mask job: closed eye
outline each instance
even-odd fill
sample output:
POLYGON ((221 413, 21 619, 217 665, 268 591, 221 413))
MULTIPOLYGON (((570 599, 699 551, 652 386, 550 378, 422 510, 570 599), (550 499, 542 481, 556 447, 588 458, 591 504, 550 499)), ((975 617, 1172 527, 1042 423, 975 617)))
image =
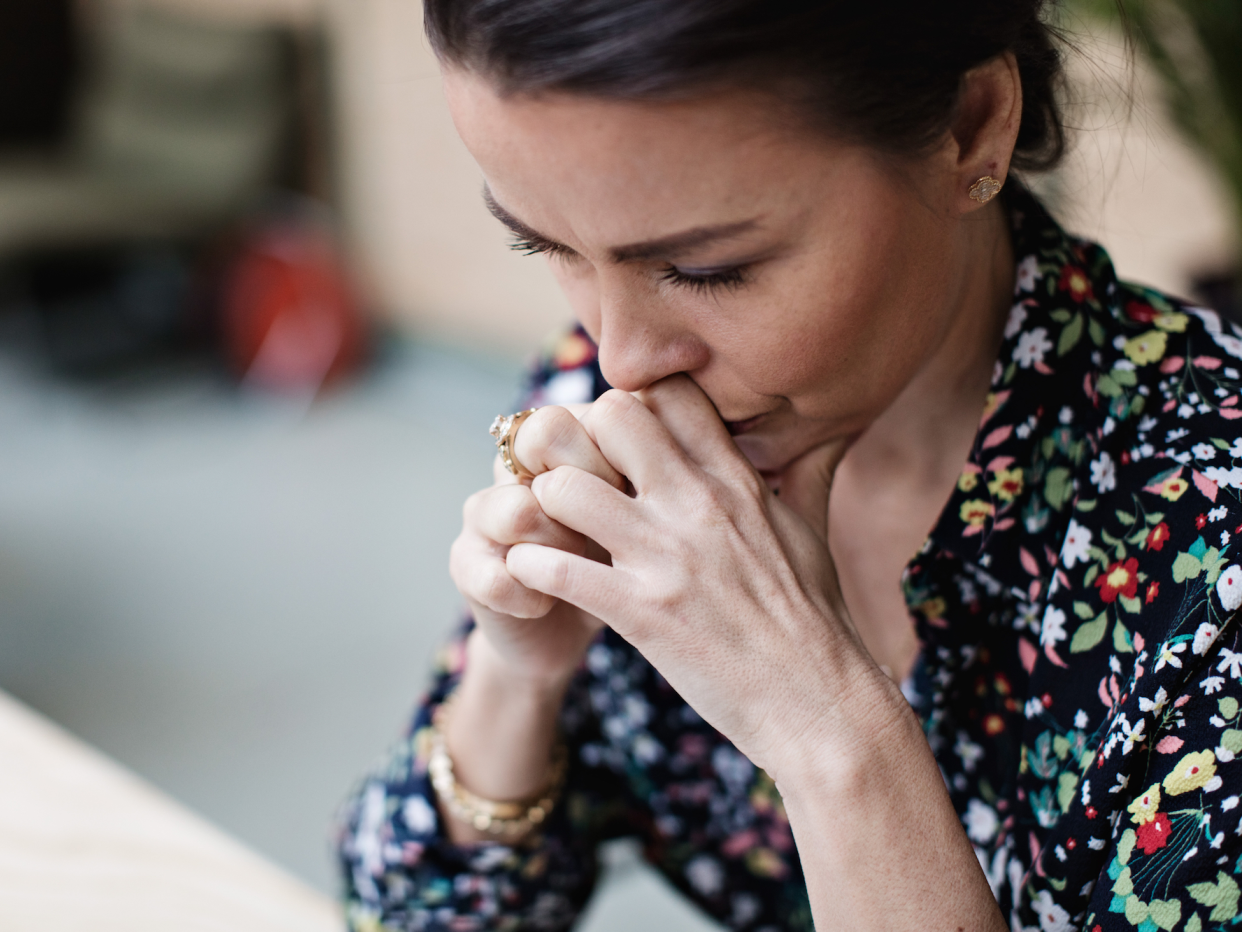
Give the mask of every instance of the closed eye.
POLYGON ((546 255, 567 258, 578 254, 568 247, 550 240, 522 235, 514 232, 509 248, 525 256, 546 255))
POLYGON ((733 290, 746 284, 748 279, 746 266, 738 266, 706 271, 687 271, 674 266, 670 266, 659 275, 661 280, 699 292, 706 292, 718 290, 733 290))

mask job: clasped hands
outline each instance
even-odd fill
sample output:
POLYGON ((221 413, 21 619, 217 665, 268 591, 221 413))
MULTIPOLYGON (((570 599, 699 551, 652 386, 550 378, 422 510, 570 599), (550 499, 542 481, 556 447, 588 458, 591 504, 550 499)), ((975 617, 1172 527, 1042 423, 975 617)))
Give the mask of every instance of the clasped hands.
POLYGON ((856 684, 885 677, 872 664, 846 613, 827 545, 828 503, 833 473, 849 442, 840 440, 815 448, 790 464, 781 475, 779 498, 738 449, 709 399, 692 380, 679 374, 635 394, 612 390, 582 409, 544 407, 526 420, 518 434, 513 453, 537 477, 522 484, 497 463, 495 485, 472 496, 464 508, 464 529, 452 548, 452 573, 491 648, 519 677, 566 682, 601 625, 607 625, 636 647, 694 709, 772 776, 810 741, 822 747, 846 697, 860 695, 856 684))

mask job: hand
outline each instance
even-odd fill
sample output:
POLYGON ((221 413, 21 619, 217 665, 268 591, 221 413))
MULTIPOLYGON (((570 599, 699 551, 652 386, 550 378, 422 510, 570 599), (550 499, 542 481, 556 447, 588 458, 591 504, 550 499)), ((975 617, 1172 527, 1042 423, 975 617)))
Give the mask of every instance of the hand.
POLYGON ((856 686, 867 680, 888 693, 892 687, 867 654, 845 611, 827 542, 827 506, 834 472, 850 442, 850 437, 811 450, 784 471, 779 499, 738 450, 709 400, 688 377, 678 376, 659 382, 637 397, 616 391, 605 394, 580 421, 609 462, 633 484, 635 497, 571 464, 536 477, 531 488, 545 515, 600 543, 611 555, 611 566, 585 559, 571 549, 524 542, 508 551, 508 572, 530 590, 547 593, 598 617, 637 647, 694 709, 776 779, 783 763, 805 757, 806 747, 824 747, 844 697, 860 698, 856 686))
MULTIPOLYGON (((451 550, 450 571, 494 657, 502 662, 510 673, 531 681, 552 682, 567 680, 603 623, 580 608, 522 585, 509 574, 505 559, 513 544, 530 543, 592 561, 607 559, 607 554, 583 534, 570 530, 547 516, 532 493, 529 481, 521 482, 504 467, 498 455, 494 463, 495 485, 470 496, 464 507, 464 527, 451 550)), ((615 489, 624 488, 624 480, 605 459, 570 409, 549 405, 528 416, 518 431, 514 452, 518 460, 535 474, 560 467, 572 467, 615 489)), ((574 406, 579 414, 589 406, 574 406)))

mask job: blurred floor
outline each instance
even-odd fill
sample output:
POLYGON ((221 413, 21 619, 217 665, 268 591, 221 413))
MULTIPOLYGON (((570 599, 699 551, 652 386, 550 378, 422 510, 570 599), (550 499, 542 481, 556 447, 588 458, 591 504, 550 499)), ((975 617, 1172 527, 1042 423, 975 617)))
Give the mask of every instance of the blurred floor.
MULTIPOLYGON (((495 413, 511 409, 521 368, 510 361, 409 344, 395 349, 368 378, 310 407, 237 393, 208 372, 173 370, 86 389, 48 380, 10 358, 0 358, 0 684, 286 867, 326 891, 336 886, 325 837, 330 815, 350 785, 395 737, 422 689, 433 650, 458 614, 458 598, 447 572, 447 550, 457 531, 463 498, 489 481, 492 448, 485 429, 495 413)), ((585 926, 596 932, 643 924, 652 930, 709 928, 625 853, 585 926)))

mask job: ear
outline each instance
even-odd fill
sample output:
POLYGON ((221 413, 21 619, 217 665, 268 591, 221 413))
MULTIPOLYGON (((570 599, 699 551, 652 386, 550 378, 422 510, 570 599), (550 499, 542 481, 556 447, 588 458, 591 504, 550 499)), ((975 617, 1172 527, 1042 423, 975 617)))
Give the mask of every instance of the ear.
POLYGON ((1019 69, 1014 54, 1006 52, 970 70, 963 76, 959 106, 949 132, 956 145, 956 156, 953 168, 958 193, 954 204, 964 215, 980 208, 984 205, 969 196, 970 187, 983 176, 991 176, 1005 182, 1021 121, 1023 100, 1019 69))

